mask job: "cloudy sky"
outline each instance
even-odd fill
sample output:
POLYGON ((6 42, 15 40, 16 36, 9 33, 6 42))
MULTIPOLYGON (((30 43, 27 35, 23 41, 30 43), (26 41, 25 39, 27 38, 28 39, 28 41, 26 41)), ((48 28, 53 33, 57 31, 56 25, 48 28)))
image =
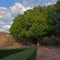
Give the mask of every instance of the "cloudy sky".
POLYGON ((9 29, 11 25, 13 22, 14 17, 18 15, 19 14, 23 14, 25 10, 26 11, 28 9, 30 9, 34 7, 34 6, 43 5, 48 5, 53 4, 58 0, 0 0, 0 31, 3 32, 9 32, 9 29))

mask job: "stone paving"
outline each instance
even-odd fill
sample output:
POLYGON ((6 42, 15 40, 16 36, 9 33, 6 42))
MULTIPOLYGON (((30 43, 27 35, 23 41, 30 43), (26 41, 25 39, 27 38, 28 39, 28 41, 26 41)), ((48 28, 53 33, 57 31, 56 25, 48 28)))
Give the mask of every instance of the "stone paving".
POLYGON ((37 48, 36 59, 34 60, 60 60, 60 57, 54 50, 43 47, 39 47, 37 48))

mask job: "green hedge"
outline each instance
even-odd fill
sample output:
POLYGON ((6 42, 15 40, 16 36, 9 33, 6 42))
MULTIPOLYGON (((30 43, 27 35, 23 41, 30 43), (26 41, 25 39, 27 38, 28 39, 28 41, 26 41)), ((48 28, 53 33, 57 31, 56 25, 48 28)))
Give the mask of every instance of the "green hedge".
POLYGON ((21 48, 19 49, 8 49, 0 50, 0 60, 2 58, 10 55, 16 53, 26 50, 28 48, 21 48))
POLYGON ((36 48, 29 48, 25 50, 24 51, 13 54, 3 58, 3 59, 0 60, 35 60, 36 50, 36 48))

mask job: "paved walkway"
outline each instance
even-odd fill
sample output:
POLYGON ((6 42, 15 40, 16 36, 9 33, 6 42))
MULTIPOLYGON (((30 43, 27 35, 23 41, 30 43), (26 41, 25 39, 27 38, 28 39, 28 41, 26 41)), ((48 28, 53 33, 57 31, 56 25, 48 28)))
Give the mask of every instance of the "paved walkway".
POLYGON ((54 51, 47 48, 41 47, 37 48, 37 50, 36 59, 34 60, 60 60, 60 56, 54 51))

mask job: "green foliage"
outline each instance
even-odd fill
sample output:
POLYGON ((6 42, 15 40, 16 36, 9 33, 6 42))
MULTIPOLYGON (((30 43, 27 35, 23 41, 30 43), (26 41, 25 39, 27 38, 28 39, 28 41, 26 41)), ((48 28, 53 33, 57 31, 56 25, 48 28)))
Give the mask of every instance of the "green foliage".
POLYGON ((2 59, 0 60, 35 60, 36 50, 36 48, 32 48, 34 47, 30 48, 29 48, 21 52, 16 53, 5 57, 2 59))
POLYGON ((15 18, 13 23, 10 29, 10 33, 15 37, 19 37, 17 38, 24 37, 35 37, 33 38, 37 37, 36 38, 41 36, 46 35, 46 31, 48 28, 47 19, 46 18, 47 14, 45 14, 46 12, 46 8, 44 7, 36 7, 32 10, 27 10, 23 15, 19 15, 15 18), (45 13, 43 12, 44 10, 45 8, 45 13), (42 8, 41 10, 39 9, 42 8))
POLYGON ((18 49, 6 49, 0 50, 0 59, 4 57, 8 56, 15 53, 21 52, 27 49, 28 48, 22 48, 18 49))
POLYGON ((56 24, 55 18, 56 16, 56 9, 54 5, 50 5, 49 7, 48 5, 46 12, 47 10, 47 21, 49 28, 48 26, 47 35, 48 36, 54 35, 54 27, 56 24))
POLYGON ((58 23, 55 27, 55 35, 60 36, 60 23, 58 23))
POLYGON ((55 6, 56 8, 56 17, 59 22, 60 20, 60 1, 58 1, 55 6))
MULTIPOLYGON (((57 32, 59 33, 60 29, 58 29, 56 30, 57 27, 58 27, 59 24, 58 23, 60 19, 60 1, 59 1, 55 4, 54 5, 49 5, 49 6, 38 6, 38 7, 35 7, 33 9, 30 9, 24 12, 24 14, 20 15, 17 16, 17 17, 15 17, 15 19, 13 20, 14 21, 13 24, 11 25, 11 28, 10 28, 10 34, 15 37, 17 37, 17 38, 21 38, 21 37, 29 37, 29 38, 39 38, 39 37, 42 37, 47 35, 47 36, 50 36, 58 33, 57 32), (58 31, 59 30, 59 31, 58 31), (57 32, 56 31, 57 31, 57 32), (56 33, 55 32, 56 32, 56 33)), ((59 27, 60 28, 60 27, 59 27)))
POLYGON ((57 22, 55 26, 55 35, 60 36, 60 1, 57 1, 56 5, 55 3, 56 13, 56 20, 57 22))

